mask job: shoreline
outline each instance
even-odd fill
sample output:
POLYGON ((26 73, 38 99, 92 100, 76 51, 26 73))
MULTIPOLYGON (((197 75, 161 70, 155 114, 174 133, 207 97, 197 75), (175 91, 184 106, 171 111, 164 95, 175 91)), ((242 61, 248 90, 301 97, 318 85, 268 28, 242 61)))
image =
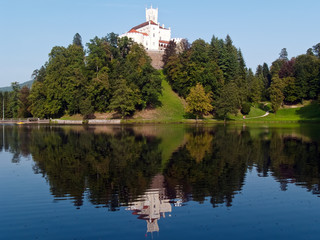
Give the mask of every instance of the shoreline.
POLYGON ((288 123, 286 124, 297 123, 320 123, 320 120, 316 119, 312 120, 313 119, 307 120, 269 120, 271 121, 253 119, 255 120, 246 119, 240 120, 227 120, 225 123, 223 120, 207 119, 202 119, 198 120, 194 119, 169 120, 154 120, 138 119, 140 120, 134 119, 120 119, 98 120, 94 119, 88 120, 75 120, 46 119, 42 120, 35 121, 21 120, 0 120, 0 124, 6 125, 6 124, 10 125, 14 124, 21 125, 33 125, 38 124, 43 125, 41 124, 50 125, 128 125, 135 124, 139 125, 160 124, 190 124, 195 125, 199 124, 203 125, 214 124, 271 124, 281 124, 288 123))

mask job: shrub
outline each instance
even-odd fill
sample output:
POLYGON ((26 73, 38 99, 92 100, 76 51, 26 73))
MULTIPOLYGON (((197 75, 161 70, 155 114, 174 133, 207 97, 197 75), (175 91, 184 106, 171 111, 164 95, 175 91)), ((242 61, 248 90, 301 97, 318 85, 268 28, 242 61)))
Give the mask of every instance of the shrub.
POLYGON ((243 102, 241 109, 241 113, 244 115, 248 115, 250 113, 251 105, 249 102, 245 102, 244 104, 243 102))

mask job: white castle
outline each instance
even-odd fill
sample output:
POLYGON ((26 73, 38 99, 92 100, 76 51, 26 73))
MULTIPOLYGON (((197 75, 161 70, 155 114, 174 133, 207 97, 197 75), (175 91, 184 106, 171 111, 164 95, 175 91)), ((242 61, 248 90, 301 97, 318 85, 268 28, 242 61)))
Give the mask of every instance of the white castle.
POLYGON ((161 27, 158 21, 158 8, 155 9, 151 6, 150 10, 146 8, 146 22, 143 23, 134 27, 128 32, 124 34, 120 35, 120 38, 125 36, 131 39, 137 43, 142 44, 146 50, 160 51, 165 49, 169 43, 171 39, 171 28, 165 28, 163 24, 161 27))

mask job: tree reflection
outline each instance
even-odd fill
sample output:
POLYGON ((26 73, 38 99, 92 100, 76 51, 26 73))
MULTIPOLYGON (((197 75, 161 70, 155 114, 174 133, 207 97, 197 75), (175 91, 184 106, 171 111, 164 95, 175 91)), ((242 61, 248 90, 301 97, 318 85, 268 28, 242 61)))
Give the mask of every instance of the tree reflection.
MULTIPOLYGON (((293 129, 260 128, 236 126, 186 127, 184 139, 178 138, 181 142, 172 144, 180 147, 173 150, 168 161, 168 152, 164 153, 167 149, 163 149, 164 133, 158 135, 154 128, 146 127, 63 127, 49 126, 45 127, 23 126, 5 126, 0 129, 0 143, 2 151, 12 152, 12 162, 19 163, 21 156, 27 157, 31 154, 34 161, 33 171, 37 174, 42 174, 50 185, 50 189, 56 200, 70 198, 77 207, 83 206, 85 196, 92 204, 105 207, 112 211, 118 210, 120 206, 126 206, 151 196, 150 189, 156 189, 160 202, 175 199, 184 202, 191 200, 202 202, 209 198, 213 207, 221 205, 232 206, 232 201, 235 195, 242 190, 248 170, 256 169, 259 176, 265 177, 271 174, 279 183, 281 189, 285 191, 288 184, 295 184, 305 188, 314 194, 320 195, 319 183, 320 169, 320 157, 319 138, 314 138, 316 131, 293 129), (162 182, 160 187, 152 187, 157 176, 161 176, 162 182), (158 193, 161 189, 161 198, 158 193)), ((174 128, 168 127, 172 142, 174 138, 174 128)), ((137 204, 137 213, 142 211, 137 204)))

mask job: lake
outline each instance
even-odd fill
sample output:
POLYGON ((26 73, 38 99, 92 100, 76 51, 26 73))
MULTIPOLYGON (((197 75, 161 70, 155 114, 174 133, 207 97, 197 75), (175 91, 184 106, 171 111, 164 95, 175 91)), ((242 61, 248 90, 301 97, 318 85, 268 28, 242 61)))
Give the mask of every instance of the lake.
POLYGON ((81 126, 54 126, 0 125, 0 239, 319 239, 320 231, 320 126, 316 125, 261 125, 207 125, 203 126, 183 125, 81 126))

